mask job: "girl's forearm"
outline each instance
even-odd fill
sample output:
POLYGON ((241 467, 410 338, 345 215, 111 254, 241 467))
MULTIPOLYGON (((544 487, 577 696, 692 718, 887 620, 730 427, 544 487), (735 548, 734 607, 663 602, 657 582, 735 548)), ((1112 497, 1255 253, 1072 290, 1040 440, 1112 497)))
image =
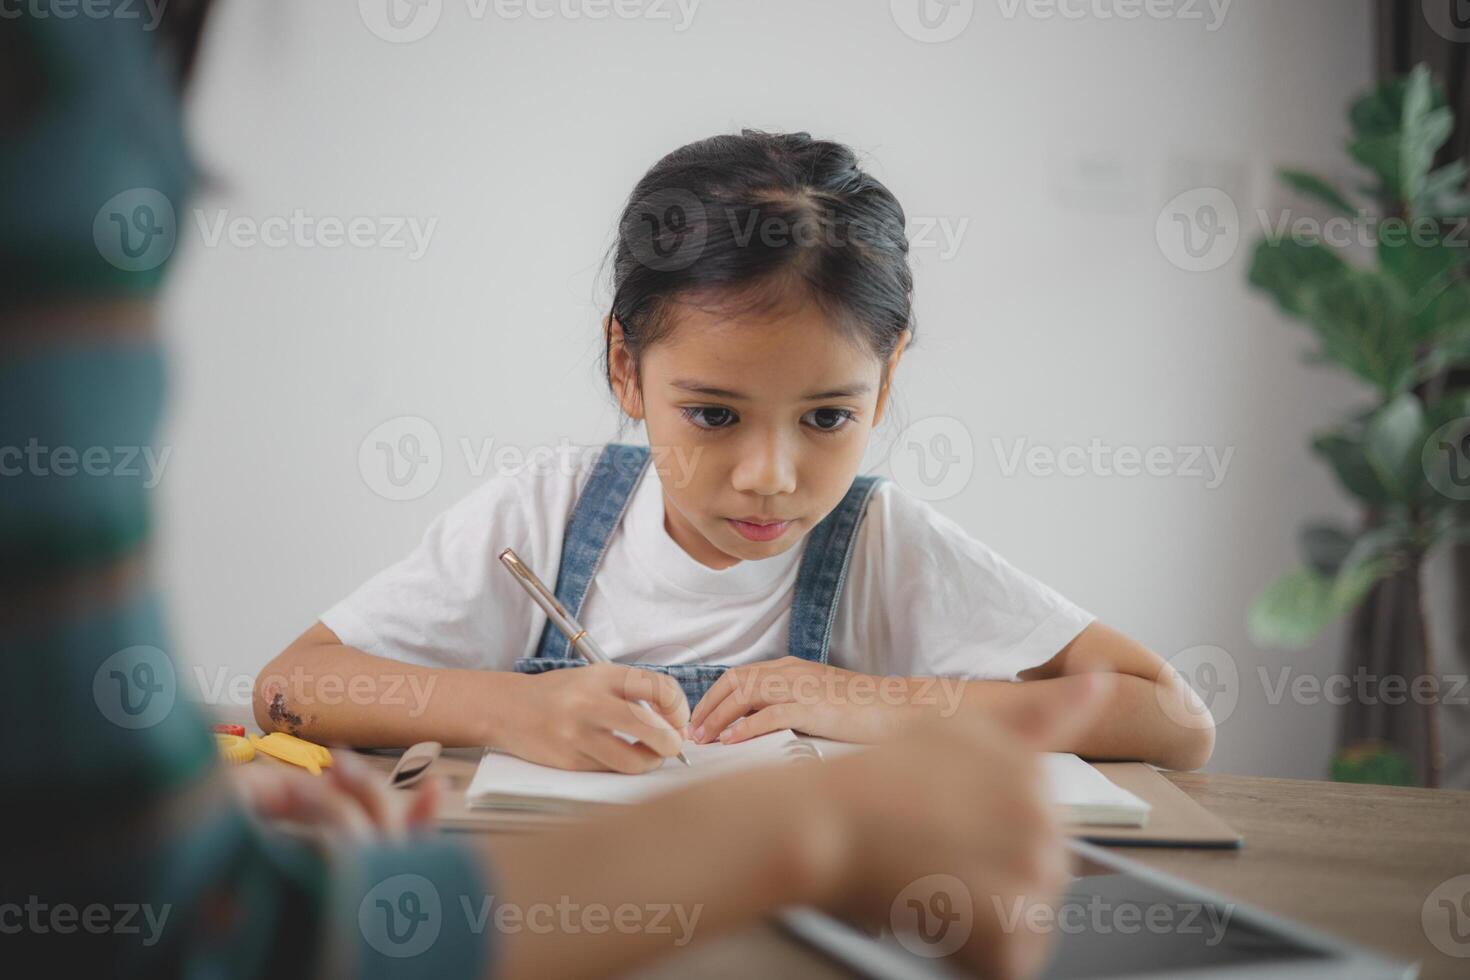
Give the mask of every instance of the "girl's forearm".
POLYGON ((1053 751, 1067 751, 1095 759, 1140 760, 1168 768, 1186 770, 1199 768, 1209 760, 1214 748, 1214 723, 1207 708, 1183 679, 1165 661, 1131 637, 1095 620, 1045 665, 1022 672, 1020 683, 968 681, 961 701, 972 710, 984 711, 1011 722, 1039 701, 1057 698, 1060 685, 1079 683, 1081 674, 1104 673, 1115 679, 1093 723, 1067 739, 1065 744, 1044 746, 1053 751))
MULTIPOLYGON (((1075 753, 1091 759, 1142 761, 1172 769, 1196 769, 1210 759, 1214 740, 1213 726, 1188 688, 1165 677, 1155 681, 1132 675, 1114 673, 1114 682, 1094 722, 1060 744, 1042 746, 1045 750, 1075 753)), ((1023 681, 962 681, 957 710, 977 712, 1009 722, 1027 715, 1038 703, 1059 697, 1058 686, 1076 683, 1077 677, 1067 676, 1023 681)))
POLYGON ((375 656, 342 644, 320 624, 269 663, 257 677, 253 694, 255 720, 264 731, 286 731, 317 742, 365 747, 409 745, 422 740, 436 740, 448 746, 497 745, 519 685, 529 678, 510 672, 427 668, 375 656))
POLYGON ((552 976, 578 978, 619 974, 632 965, 753 922, 776 907, 828 901, 844 858, 841 822, 792 774, 765 771, 742 774, 694 788, 655 803, 614 810, 576 827, 486 841, 496 902, 487 925, 495 956, 492 971, 497 980, 552 976))

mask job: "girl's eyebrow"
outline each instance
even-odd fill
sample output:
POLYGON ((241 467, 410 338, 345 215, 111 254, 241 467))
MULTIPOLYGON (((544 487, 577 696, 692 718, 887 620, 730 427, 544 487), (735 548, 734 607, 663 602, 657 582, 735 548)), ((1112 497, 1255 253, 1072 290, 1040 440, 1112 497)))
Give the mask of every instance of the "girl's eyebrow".
MULTIPOLYGON (((694 380, 677 379, 670 382, 671 386, 694 393, 732 400, 749 400, 749 395, 713 386, 706 385, 694 380)), ((804 396, 801 400, 806 401, 856 397, 866 394, 871 390, 871 384, 867 382, 853 382, 842 387, 825 391, 812 393, 804 396)))

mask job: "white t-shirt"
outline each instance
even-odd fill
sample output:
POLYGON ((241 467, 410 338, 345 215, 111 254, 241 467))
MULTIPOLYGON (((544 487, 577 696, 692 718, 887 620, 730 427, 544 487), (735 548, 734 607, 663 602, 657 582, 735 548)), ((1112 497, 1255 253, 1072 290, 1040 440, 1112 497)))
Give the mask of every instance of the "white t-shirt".
MULTIPOLYGON (((1046 662, 1092 621, 1093 616, 1010 564, 951 520, 889 480, 882 480, 869 499, 841 597, 829 651, 830 664, 868 674, 1015 679, 1019 672, 1046 662)), ((567 460, 495 476, 436 518, 412 553, 367 581, 320 617, 343 643, 376 655, 425 666, 511 670, 515 659, 534 655, 547 619, 496 558, 508 546, 554 590, 565 528, 601 447, 592 446, 567 460)), ((661 481, 651 464, 647 466, 593 580, 578 619, 611 658, 620 662, 742 664, 787 656, 791 603, 804 542, 773 558, 713 570, 693 558, 666 532, 661 481)))

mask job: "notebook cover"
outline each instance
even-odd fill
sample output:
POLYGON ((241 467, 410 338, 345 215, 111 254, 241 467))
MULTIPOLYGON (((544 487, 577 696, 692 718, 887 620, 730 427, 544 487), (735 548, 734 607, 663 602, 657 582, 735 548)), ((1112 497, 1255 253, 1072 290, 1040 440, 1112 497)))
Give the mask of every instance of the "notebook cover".
POLYGON ((1142 763, 1094 763, 1097 769, 1118 785, 1147 801, 1152 807, 1146 826, 1138 828, 1069 825, 1069 835, 1097 844, 1113 846, 1142 846, 1233 849, 1243 847, 1243 837, 1227 823, 1207 810, 1170 782, 1157 769, 1142 763))

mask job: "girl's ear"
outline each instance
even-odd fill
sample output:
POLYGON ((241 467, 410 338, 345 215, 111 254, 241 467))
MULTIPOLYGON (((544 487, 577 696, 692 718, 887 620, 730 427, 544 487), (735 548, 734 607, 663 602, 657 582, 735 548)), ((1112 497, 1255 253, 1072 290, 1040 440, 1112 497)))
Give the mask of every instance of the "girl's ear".
POLYGON ((642 420, 644 411, 636 369, 636 361, 626 347, 623 327, 610 313, 603 322, 607 351, 609 381, 623 411, 635 421, 642 420))
POLYGON ((883 383, 879 393, 874 415, 875 428, 881 421, 889 402, 890 391, 893 378, 902 355, 912 335, 912 330, 904 329, 886 363, 883 375, 883 383))

